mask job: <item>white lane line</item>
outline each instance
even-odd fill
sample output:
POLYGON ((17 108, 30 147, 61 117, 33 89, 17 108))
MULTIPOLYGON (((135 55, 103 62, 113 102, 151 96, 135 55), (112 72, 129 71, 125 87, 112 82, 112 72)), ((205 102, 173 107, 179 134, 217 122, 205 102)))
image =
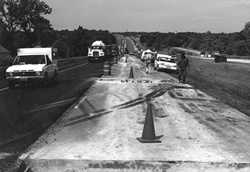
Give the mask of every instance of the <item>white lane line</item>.
POLYGON ((87 65, 88 63, 84 64, 83 64, 69 68, 59 71, 59 73, 65 72, 66 71, 71 70, 75 68, 76 68, 87 65))
POLYGON ((72 98, 70 99, 64 100, 48 104, 35 107, 36 108, 32 109, 26 113, 31 113, 47 109, 56 107, 71 103, 76 100, 76 98, 72 98))
POLYGON ((10 89, 7 87, 5 88, 0 89, 0 92, 3 91, 10 89))

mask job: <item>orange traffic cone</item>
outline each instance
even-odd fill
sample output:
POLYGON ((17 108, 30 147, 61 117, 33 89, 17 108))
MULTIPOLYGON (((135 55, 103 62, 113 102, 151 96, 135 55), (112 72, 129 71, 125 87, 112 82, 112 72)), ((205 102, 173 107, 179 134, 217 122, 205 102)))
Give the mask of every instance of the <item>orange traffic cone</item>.
POLYGON ((130 74, 129 73, 129 78, 134 78, 133 69, 133 67, 131 67, 130 74))
POLYGON ((162 141, 159 140, 162 136, 163 135, 159 136, 155 136, 155 131, 153 119, 152 110, 152 106, 151 102, 147 102, 148 105, 147 110, 146 117, 143 130, 142 136, 143 137, 139 138, 136 139, 142 143, 158 143, 162 141))

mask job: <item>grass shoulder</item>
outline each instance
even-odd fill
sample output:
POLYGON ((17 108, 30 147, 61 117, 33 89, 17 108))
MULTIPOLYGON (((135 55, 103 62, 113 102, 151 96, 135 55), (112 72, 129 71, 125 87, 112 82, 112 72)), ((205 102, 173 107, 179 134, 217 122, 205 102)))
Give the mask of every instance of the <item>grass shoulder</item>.
MULTIPOLYGON (((190 64, 190 68, 188 70, 187 78, 187 82, 197 88, 234 108, 235 108, 244 113, 248 116, 250 116, 250 83, 249 85, 250 75, 249 76, 250 71, 249 64, 233 63, 228 62, 226 63, 215 63, 211 60, 189 57, 190 64)), ((170 74, 176 77, 176 74, 170 74)))

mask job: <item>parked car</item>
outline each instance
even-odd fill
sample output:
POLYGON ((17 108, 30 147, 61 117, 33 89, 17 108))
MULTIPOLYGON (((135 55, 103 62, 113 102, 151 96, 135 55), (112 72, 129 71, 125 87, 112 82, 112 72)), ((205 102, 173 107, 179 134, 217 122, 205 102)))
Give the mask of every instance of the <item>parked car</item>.
POLYGON ((177 67, 176 62, 177 62, 177 58, 176 56, 172 56, 163 54, 157 54, 154 65, 154 69, 158 71, 161 70, 165 70, 163 69, 168 70, 177 71, 177 67))
POLYGON ((214 61, 215 63, 220 62, 227 62, 227 56, 225 55, 214 55, 214 61))

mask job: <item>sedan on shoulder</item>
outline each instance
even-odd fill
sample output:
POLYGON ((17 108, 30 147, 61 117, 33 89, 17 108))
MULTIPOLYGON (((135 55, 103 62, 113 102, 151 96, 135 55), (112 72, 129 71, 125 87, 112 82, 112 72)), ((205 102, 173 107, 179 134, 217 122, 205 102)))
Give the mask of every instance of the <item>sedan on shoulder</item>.
POLYGON ((163 54, 157 54, 157 56, 155 60, 154 67, 154 69, 158 71, 161 70, 168 70, 177 71, 178 67, 177 69, 176 61, 177 63, 177 58, 176 56, 172 56, 163 54))

